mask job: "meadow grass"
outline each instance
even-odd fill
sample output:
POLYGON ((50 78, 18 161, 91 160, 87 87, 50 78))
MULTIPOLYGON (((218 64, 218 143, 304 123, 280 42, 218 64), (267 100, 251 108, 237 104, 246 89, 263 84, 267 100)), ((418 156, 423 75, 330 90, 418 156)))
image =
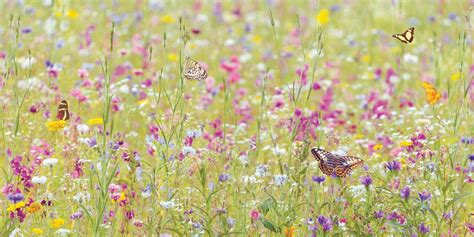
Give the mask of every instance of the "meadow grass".
POLYGON ((0 187, 0 231, 2 236, 367 236, 468 236, 474 233, 474 195, 472 174, 474 167, 473 77, 474 71, 472 1, 302 1, 166 1, 44 1, 5 1, 0 3, 0 133, 0 187), (361 157, 365 163, 343 178, 324 175, 310 151, 315 146, 335 154, 361 157), (186 56, 196 60, 209 74, 205 80, 185 80, 186 56), (391 36, 415 26, 414 42, 405 44, 391 36), (62 99, 68 100, 70 118, 65 122, 55 116, 62 99))

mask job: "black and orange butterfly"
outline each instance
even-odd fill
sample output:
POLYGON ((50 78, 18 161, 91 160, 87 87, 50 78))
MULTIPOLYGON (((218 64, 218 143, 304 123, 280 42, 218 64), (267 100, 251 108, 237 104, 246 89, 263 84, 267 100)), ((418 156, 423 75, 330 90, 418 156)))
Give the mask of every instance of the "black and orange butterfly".
POLYGON ((69 117, 68 104, 66 100, 62 100, 58 108, 57 116, 56 116, 58 119, 63 120, 65 121, 69 119, 69 117))
POLYGON ((339 177, 345 177, 355 168, 363 164, 365 162, 360 158, 352 156, 341 156, 332 154, 322 149, 318 148, 311 148, 311 152, 315 158, 315 159, 319 161, 319 167, 322 172, 327 175, 332 175, 334 174, 339 177))
POLYGON ((394 34, 391 36, 397 39, 406 44, 412 42, 414 38, 414 33, 415 29, 416 28, 412 27, 408 29, 403 33, 401 34, 394 34))

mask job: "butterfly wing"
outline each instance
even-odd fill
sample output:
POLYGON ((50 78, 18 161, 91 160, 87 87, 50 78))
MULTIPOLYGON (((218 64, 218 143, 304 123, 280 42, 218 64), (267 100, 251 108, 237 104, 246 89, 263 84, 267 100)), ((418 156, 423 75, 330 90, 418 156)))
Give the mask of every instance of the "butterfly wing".
POLYGON ((324 174, 329 176, 333 174, 334 170, 334 168, 330 167, 323 162, 320 162, 319 165, 320 170, 324 173, 324 174))
POLYGON ((415 29, 416 28, 412 27, 408 29, 403 33, 401 34, 394 34, 391 36, 397 39, 406 44, 412 42, 414 38, 414 33, 415 29))
POLYGON ((56 116, 58 119, 63 120, 65 121, 69 119, 69 117, 68 104, 66 100, 62 100, 58 108, 57 116, 56 116))
POLYGON ((334 157, 334 155, 322 149, 318 148, 312 148, 311 151, 312 154, 315 158, 317 160, 320 162, 322 161, 326 161, 330 158, 334 157))
POLYGON ((352 156, 338 156, 336 157, 343 162, 339 161, 335 168, 335 172, 338 177, 345 177, 354 169, 359 166, 363 164, 364 161, 360 158, 352 156))
POLYGON ((391 36, 397 39, 406 44, 408 43, 408 41, 404 36, 403 34, 395 34, 391 36))
POLYGON ((186 79, 191 80, 202 80, 206 79, 208 75, 207 74, 206 70, 197 62, 189 58, 187 58, 186 61, 185 69, 183 75, 186 79))
POLYGON ((415 28, 413 27, 410 28, 403 33, 405 34, 403 34, 406 40, 411 43, 413 41, 414 37, 414 32, 415 28))
POLYGON ((322 172, 327 175, 332 175, 336 166, 334 165, 334 161, 338 158, 332 154, 331 153, 319 148, 312 148, 311 151, 312 155, 316 158, 315 159, 319 161, 319 167, 322 172))
POLYGON ((315 159, 319 161, 319 167, 322 172, 327 175, 331 175, 334 173, 339 177, 345 177, 355 168, 363 164, 363 160, 357 157, 351 156, 340 156, 331 154, 331 153, 319 148, 311 148, 311 152, 315 158, 315 159))

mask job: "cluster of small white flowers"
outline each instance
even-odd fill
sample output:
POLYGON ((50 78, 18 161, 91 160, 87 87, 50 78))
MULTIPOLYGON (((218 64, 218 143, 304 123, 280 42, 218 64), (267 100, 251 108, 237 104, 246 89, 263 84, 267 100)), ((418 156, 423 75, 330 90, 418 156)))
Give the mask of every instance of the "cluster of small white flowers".
POLYGON ((174 207, 175 205, 174 201, 172 200, 168 201, 164 201, 160 202, 160 204, 163 208, 168 209, 170 209, 174 207))
POLYGON ((255 172, 255 176, 258 177, 265 177, 267 174, 268 169, 268 165, 258 165, 255 172))
POLYGON ((42 184, 46 183, 47 179, 47 177, 43 176, 34 176, 32 179, 32 183, 37 184, 42 184))
POLYGON ((73 195, 73 200, 79 203, 84 203, 89 201, 91 196, 90 195, 88 192, 81 192, 77 193, 74 197, 73 195))
POLYGON ((54 158, 46 158, 48 159, 44 159, 42 163, 44 167, 45 166, 48 167, 56 165, 58 161, 58 159, 54 158))
POLYGON ((196 151, 193 147, 187 146, 186 146, 182 148, 182 153, 185 155, 192 155, 192 156, 196 155, 196 151))
POLYGON ((286 183, 288 179, 287 175, 275 175, 274 178, 274 182, 277 186, 281 186, 286 183))

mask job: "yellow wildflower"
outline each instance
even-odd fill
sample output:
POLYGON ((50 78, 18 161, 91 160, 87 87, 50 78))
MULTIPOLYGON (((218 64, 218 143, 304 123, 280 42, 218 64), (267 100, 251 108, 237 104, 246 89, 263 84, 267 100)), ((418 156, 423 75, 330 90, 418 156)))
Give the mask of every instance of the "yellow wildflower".
POLYGON ((33 228, 31 229, 32 233, 37 234, 39 235, 44 233, 44 231, 40 228, 33 228))
POLYGON ((55 121, 47 122, 46 125, 47 126, 49 131, 57 131, 61 130, 65 127, 66 123, 66 121, 62 120, 59 120, 55 121))
POLYGON ((58 18, 60 18, 62 15, 61 11, 57 11, 53 14, 58 18))
POLYGON ((353 137, 356 139, 360 139, 364 138, 364 135, 362 134, 357 134, 353 137))
POLYGON ((88 122, 89 125, 102 125, 103 123, 103 119, 99 117, 97 118, 89 119, 88 122))
POLYGON ((413 143, 412 141, 402 141, 401 143, 400 141, 400 146, 405 147, 411 146, 413 143))
POLYGON ((403 169, 404 168, 406 167, 406 160, 403 158, 400 159, 400 163, 403 169))
POLYGON ((295 227, 293 226, 289 227, 290 228, 286 227, 285 227, 284 231, 285 237, 293 237, 295 234, 295 227))
POLYGON ((36 212, 41 209, 41 204, 37 202, 32 202, 34 203, 31 203, 27 209, 27 210, 30 214, 36 212))
POLYGON ((318 24, 323 25, 327 24, 329 21, 329 17, 330 13, 329 10, 325 9, 321 9, 323 10, 320 10, 316 18, 318 24))
POLYGON ((383 145, 379 144, 378 144, 374 146, 373 149, 375 151, 379 150, 383 148, 383 145))
POLYGON ((434 104, 435 103, 441 98, 441 94, 430 84, 426 82, 423 82, 422 87, 425 89, 427 100, 430 104, 434 104))
POLYGON ((7 211, 12 212, 13 212, 18 209, 25 207, 25 202, 23 201, 19 202, 18 202, 14 204, 11 204, 7 209, 7 211))
POLYGON ((459 80, 462 76, 460 72, 456 72, 458 73, 454 73, 451 77, 451 80, 454 81, 455 81, 459 80))
MULTIPOLYGON (((120 198, 116 201, 119 202, 124 201, 126 198, 125 194, 122 192, 120 194, 120 198)), ((117 202, 113 199, 110 201, 115 202, 117 202)))
POLYGON ((256 34, 257 35, 253 35, 252 40, 251 38, 252 42, 253 42, 257 44, 261 43, 262 39, 262 37, 260 35, 256 34))
POLYGON ((55 218, 57 219, 53 219, 51 222, 51 226, 52 228, 56 228, 56 229, 61 227, 65 223, 64 219, 60 218, 55 218))
POLYGON ((168 56, 168 60, 175 62, 179 61, 178 60, 178 55, 177 55, 173 53, 169 53, 168 56))
POLYGON ((144 100, 139 100, 137 103, 138 105, 142 107, 146 105, 147 103, 148 105, 148 99, 142 99, 144 100))
POLYGON ((74 19, 78 17, 79 13, 76 11, 71 9, 66 11, 66 17, 67 15, 70 19, 74 19))
POLYGON ((175 22, 175 19, 170 15, 164 15, 166 16, 162 16, 160 20, 161 22, 166 24, 170 24, 175 22))
POLYGON ((15 204, 10 204, 8 208, 7 209, 8 212, 13 212, 17 209, 15 209, 15 204))
POLYGON ((366 63, 370 63, 371 59, 370 55, 365 55, 361 58, 362 62, 366 63))
POLYGON ((189 43, 188 45, 189 49, 193 49, 197 47, 198 46, 194 43, 189 43))

